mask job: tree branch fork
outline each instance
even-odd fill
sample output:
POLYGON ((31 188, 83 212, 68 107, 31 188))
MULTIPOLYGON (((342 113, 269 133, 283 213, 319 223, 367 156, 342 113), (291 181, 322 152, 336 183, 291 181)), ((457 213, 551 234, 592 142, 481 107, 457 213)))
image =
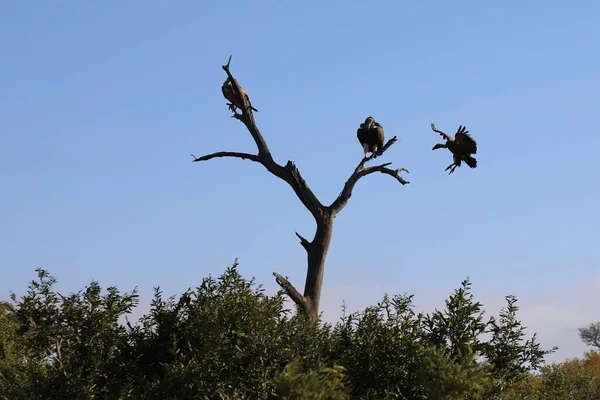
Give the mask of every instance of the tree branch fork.
MULTIPOLYGON (((253 138, 257 147, 258 153, 254 154, 240 152, 222 151, 198 157, 191 153, 194 162, 207 161, 216 158, 236 158, 253 161, 262 164, 269 172, 288 183, 304 206, 310 211, 317 223, 317 233, 313 242, 318 234, 319 226, 323 225, 328 218, 334 218, 348 203, 355 185, 363 177, 378 172, 391 176, 403 185, 411 183, 400 176, 400 172, 409 170, 403 168, 393 169, 389 168, 390 162, 365 168, 366 163, 379 156, 383 155, 399 138, 395 136, 387 141, 380 151, 362 159, 346 182, 338 197, 328 206, 324 206, 317 198, 302 177, 299 171, 293 162, 289 161, 283 166, 275 162, 265 141, 257 126, 252 112, 253 108, 248 99, 241 95, 242 91, 237 81, 230 72, 231 55, 227 64, 222 66, 232 84, 234 92, 241 99, 244 106, 240 114, 232 103, 227 103, 233 113, 232 117, 242 122, 253 138)), ((308 315, 315 319, 314 311, 309 309, 313 301, 304 296, 285 278, 278 273, 273 272, 277 283, 292 300, 308 315)), ((296 232, 302 246, 310 256, 311 248, 313 243, 296 232)), ((318 299, 315 304, 318 308, 318 299)), ((311 266, 309 265, 309 275, 311 266)))

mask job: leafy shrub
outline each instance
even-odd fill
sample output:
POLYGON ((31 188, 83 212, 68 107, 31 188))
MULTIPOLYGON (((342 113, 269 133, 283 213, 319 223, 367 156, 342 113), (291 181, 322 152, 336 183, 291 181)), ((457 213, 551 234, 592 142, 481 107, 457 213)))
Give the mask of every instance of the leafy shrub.
POLYGON ((344 383, 344 368, 337 365, 331 368, 323 367, 305 373, 299 360, 295 359, 286 365, 283 371, 279 372, 272 381, 280 398, 286 400, 300 399, 313 400, 345 400, 350 398, 350 394, 344 383))
POLYGON ((335 327, 332 338, 336 349, 335 358, 345 367, 355 396, 366 399, 420 398, 423 391, 419 374, 425 349, 424 344, 421 340, 423 334, 421 324, 423 316, 412 311, 412 296, 395 296, 391 298, 386 295, 381 302, 374 306, 368 307, 363 311, 343 316, 341 322, 335 327))
POLYGON ((122 294, 112 286, 104 294, 96 281, 81 291, 67 296, 54 291, 55 279, 44 270, 38 269, 38 280, 30 283, 27 294, 17 301, 0 304, 0 398, 61 399, 268 399, 282 398, 329 399, 514 399, 571 398, 559 396, 595 396, 598 392, 598 362, 594 358, 541 368, 540 377, 529 373, 540 369, 544 356, 554 350, 542 350, 534 337, 525 341, 525 331, 516 317, 516 299, 508 295, 507 305, 498 318, 484 319, 482 305, 473 298, 468 279, 448 297, 445 309, 426 315, 414 312, 411 295, 384 296, 381 302, 362 311, 343 316, 337 324, 317 324, 285 308, 283 291, 270 296, 253 281, 241 277, 236 262, 218 278, 208 277, 195 289, 189 289, 177 297, 164 298, 160 288, 156 288, 150 311, 135 324, 118 322, 139 302, 136 291, 122 294))

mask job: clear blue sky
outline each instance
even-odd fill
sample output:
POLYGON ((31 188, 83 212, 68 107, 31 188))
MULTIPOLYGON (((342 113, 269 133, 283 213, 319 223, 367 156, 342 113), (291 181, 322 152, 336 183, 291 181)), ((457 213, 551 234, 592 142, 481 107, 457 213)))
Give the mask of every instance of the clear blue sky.
MULTIPOLYGON (((577 288, 599 277, 598 241, 600 185, 597 173, 600 97, 600 3, 591 1, 425 2, 272 1, 4 2, 0 6, 0 296, 22 292, 38 266, 55 274, 63 291, 79 290, 92 279, 127 290, 139 285, 142 296, 148 297, 157 284, 168 294, 180 293, 209 274, 217 275, 238 256, 242 272, 275 290, 271 272, 281 272, 302 290, 305 276, 305 254, 293 232, 312 238, 315 223, 287 185, 250 161, 223 159, 191 164, 190 152, 198 155, 222 150, 254 152, 254 143, 242 124, 231 118, 219 88, 226 76, 221 67, 233 53, 232 71, 259 110, 255 117, 274 155, 280 164, 293 159, 322 203, 331 203, 362 156, 355 129, 370 114, 383 124, 387 138, 397 135, 402 138, 382 159, 409 169, 410 185, 402 186, 388 176, 376 174, 359 181, 349 204, 337 217, 323 286, 334 310, 344 298, 335 288, 350 287, 358 307, 373 303, 387 291, 427 296, 428 291, 441 291, 438 303, 468 275, 477 290, 514 295, 526 302, 545 297, 545 305, 569 301, 563 287, 577 288), (443 170, 452 161, 448 150, 430 151, 441 138, 429 129, 430 122, 450 134, 463 123, 479 143, 477 170, 463 166, 450 176, 443 170)), ((587 318, 600 319, 600 315, 586 302, 587 318)), ((574 325, 569 327, 569 342, 578 342, 574 325)))

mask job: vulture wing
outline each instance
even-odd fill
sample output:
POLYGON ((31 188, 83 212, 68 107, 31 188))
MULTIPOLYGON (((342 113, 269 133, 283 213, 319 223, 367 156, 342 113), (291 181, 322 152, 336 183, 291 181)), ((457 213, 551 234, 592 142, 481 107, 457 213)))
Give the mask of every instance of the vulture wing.
MULTIPOLYGON (((258 111, 257 109, 252 106, 249 96, 247 92, 243 87, 239 86, 241 91, 242 96, 247 100, 250 107, 253 111, 258 111)), ((240 105, 239 108, 242 109, 243 107, 243 101, 240 101, 240 105)))
POLYGON ((357 137, 362 146, 365 141, 365 132, 366 134, 365 124, 361 122, 360 126, 357 131, 357 137))
POLYGON ((455 136, 455 144, 466 152, 470 154, 476 154, 477 150, 477 144, 475 140, 469 135, 465 127, 461 125, 458 130, 455 136))
POLYGON ((376 139, 376 141, 379 151, 383 148, 384 142, 384 129, 379 123, 375 122, 374 132, 376 139))
MULTIPOLYGON (((231 104, 235 105, 238 109, 243 109, 244 105, 243 99, 235 95, 235 93, 231 79, 228 77, 225 81, 222 86, 222 91, 224 96, 231 104)), ((241 92, 240 94, 247 100, 250 106, 253 111, 259 111, 251 105, 250 99, 245 89, 238 84, 238 86, 241 92)))
POLYGON ((229 79, 229 78, 223 83, 222 88, 222 92, 224 96, 230 103, 235 104, 234 93, 232 85, 229 79))

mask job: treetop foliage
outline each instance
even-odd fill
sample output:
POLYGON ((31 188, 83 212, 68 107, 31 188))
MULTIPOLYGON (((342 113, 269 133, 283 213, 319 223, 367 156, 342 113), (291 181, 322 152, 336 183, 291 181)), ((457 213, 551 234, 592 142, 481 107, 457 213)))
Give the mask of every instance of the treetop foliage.
POLYGON ((11 303, 0 303, 0 399, 93 399, 447 399, 497 399, 588 398, 599 393, 600 364, 596 353, 590 353, 584 361, 574 360, 561 365, 543 366, 543 357, 556 349, 541 349, 535 334, 528 338, 517 316, 517 298, 506 296, 507 304, 498 317, 484 318, 482 304, 474 300, 468 278, 449 296, 444 309, 425 314, 413 311, 412 295, 385 295, 380 302, 361 311, 343 315, 335 325, 313 322, 302 313, 293 312, 285 308, 283 290, 268 296, 260 285, 242 277, 236 262, 219 277, 204 278, 199 286, 176 297, 164 298, 160 288, 155 289, 150 311, 136 322, 119 323, 139 302, 137 291, 122 294, 114 286, 103 290, 95 281, 79 292, 63 295, 54 290, 56 279, 43 269, 37 269, 38 279, 30 282, 27 293, 18 300, 13 294, 11 303), (543 397, 575 393, 578 397, 543 397))

